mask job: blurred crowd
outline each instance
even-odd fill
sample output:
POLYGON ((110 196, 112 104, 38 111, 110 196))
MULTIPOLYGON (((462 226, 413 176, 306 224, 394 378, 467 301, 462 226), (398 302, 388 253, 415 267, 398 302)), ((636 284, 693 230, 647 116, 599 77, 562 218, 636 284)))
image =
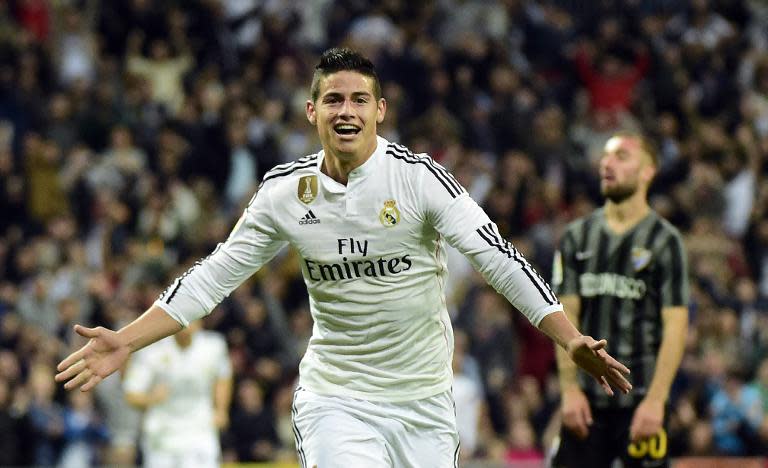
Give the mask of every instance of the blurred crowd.
MULTIPOLYGON (((413 2, 405 0, 8 0, 0 1, 0 440, 0 466, 22 464, 73 466, 135 461, 140 416, 123 402, 119 374, 111 377, 90 394, 66 393, 53 381, 54 365, 82 341, 72 333, 73 322, 117 328, 144 311, 175 276, 224 240, 263 176, 273 165, 319 151, 319 142, 303 111, 314 66, 324 48, 348 44, 375 60, 389 107, 381 135, 429 154, 451 170, 509 238, 546 277, 564 224, 600 205, 596 165, 603 142, 617 129, 643 130, 656 142, 662 163, 650 197, 652 206, 683 232, 690 259, 692 298, 687 351, 669 403, 671 455, 764 455, 768 446, 768 179, 768 4, 761 0, 441 0, 413 2)), ((456 330, 455 390, 463 458, 513 462, 543 458, 559 428, 553 345, 487 285, 455 251, 449 257, 448 302, 456 330)), ((313 327, 296 253, 287 250, 222 303, 204 323, 226 337, 236 375, 230 427, 221 435, 226 461, 294 460, 290 405, 299 362, 313 327)))

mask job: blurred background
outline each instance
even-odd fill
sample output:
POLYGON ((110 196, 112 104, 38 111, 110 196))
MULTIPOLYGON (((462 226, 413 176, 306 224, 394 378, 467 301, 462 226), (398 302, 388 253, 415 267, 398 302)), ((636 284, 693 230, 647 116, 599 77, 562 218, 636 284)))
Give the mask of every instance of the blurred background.
MULTIPOLYGON (((117 374, 89 394, 65 393, 53 380, 55 363, 83 342, 71 332, 73 322, 118 328, 144 311, 173 279, 224 239, 269 168, 320 150, 319 140, 303 114, 313 67, 323 49, 344 44, 361 50, 376 62, 389 109, 379 134, 430 155, 448 167, 545 278, 549 276, 553 252, 565 224, 601 204, 595 166, 605 139, 620 128, 646 131, 659 147, 661 166, 650 197, 652 206, 683 232, 690 261, 692 296, 688 348, 672 393, 669 451, 682 464, 687 456, 765 456, 768 451, 768 69, 768 3, 761 0, 432 0, 176 0, 0 0, 0 465, 90 466, 138 459, 139 415, 125 404, 117 374)), ((467 463, 538 467, 559 428, 554 347, 471 269, 459 254, 451 252, 448 303, 456 331, 455 386, 463 457, 467 463)), ((235 375, 231 419, 221 438, 225 461, 296 463, 290 419, 292 391, 312 323, 295 252, 286 251, 232 294, 205 321, 205 327, 225 335, 235 375)))

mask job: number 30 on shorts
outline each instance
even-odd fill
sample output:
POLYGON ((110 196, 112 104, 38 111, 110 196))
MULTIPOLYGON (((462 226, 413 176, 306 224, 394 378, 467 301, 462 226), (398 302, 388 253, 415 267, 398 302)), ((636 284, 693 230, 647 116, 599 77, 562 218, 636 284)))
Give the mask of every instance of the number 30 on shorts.
POLYGON ((662 428, 659 433, 652 437, 635 443, 630 443, 627 449, 629 456, 633 458, 644 458, 648 456, 653 459, 660 459, 666 457, 668 440, 666 431, 662 428))

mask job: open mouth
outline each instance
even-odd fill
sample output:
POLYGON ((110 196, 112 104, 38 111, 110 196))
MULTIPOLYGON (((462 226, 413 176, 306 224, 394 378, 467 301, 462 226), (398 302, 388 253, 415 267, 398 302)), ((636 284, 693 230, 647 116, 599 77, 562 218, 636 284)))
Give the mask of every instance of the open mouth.
POLYGON ((350 136, 358 134, 362 129, 352 124, 338 124, 333 127, 335 132, 339 135, 344 136, 350 136))

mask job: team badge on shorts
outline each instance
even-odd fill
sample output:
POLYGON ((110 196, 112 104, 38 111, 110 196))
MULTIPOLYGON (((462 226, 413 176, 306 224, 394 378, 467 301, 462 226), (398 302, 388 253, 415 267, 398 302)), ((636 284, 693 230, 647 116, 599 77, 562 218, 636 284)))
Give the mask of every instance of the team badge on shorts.
POLYGON ((652 252, 644 248, 638 247, 633 247, 631 250, 631 259, 633 267, 636 272, 641 270, 645 268, 650 262, 652 257, 652 252))
POLYGON ((393 200, 388 200, 384 202, 384 207, 379 214, 379 218, 382 224, 386 227, 391 227, 399 223, 400 219, 400 213, 396 206, 396 202, 393 200))
POLYGON ((310 175, 308 176, 304 176, 299 179, 297 190, 297 195, 300 201, 306 204, 312 203, 316 198, 318 191, 318 180, 316 175, 310 175))

